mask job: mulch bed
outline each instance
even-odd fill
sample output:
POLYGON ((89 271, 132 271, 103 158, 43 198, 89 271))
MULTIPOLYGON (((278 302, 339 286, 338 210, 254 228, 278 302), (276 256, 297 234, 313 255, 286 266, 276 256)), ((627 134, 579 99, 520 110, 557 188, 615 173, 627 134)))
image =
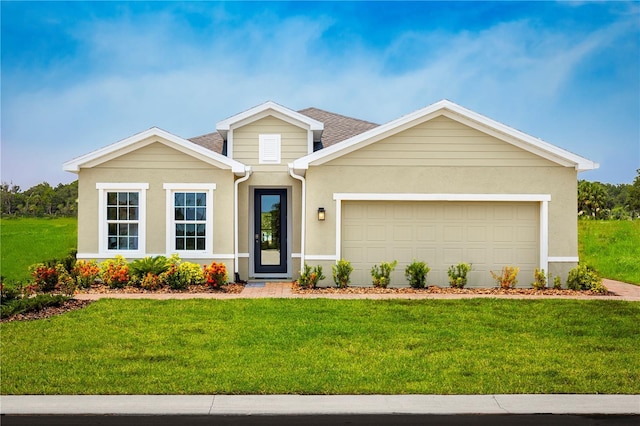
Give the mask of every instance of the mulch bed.
POLYGON ((3 318, 0 321, 1 323, 16 321, 21 321, 43 319, 48 318, 68 312, 84 308, 94 301, 70 299, 61 306, 50 306, 40 310, 17 314, 9 317, 3 318))
POLYGON ((80 289, 79 292, 89 294, 170 294, 174 293, 179 294, 202 293, 241 293, 244 288, 243 284, 231 283, 221 288, 214 288, 204 285, 196 285, 190 286, 186 289, 182 290, 173 290, 168 287, 163 287, 156 290, 148 290, 141 288, 132 286, 116 289, 100 284, 96 284, 87 289, 80 289))
POLYGON ((396 288, 356 287, 339 288, 335 287, 317 288, 312 289, 302 288, 294 283, 292 290, 294 293, 301 294, 407 294, 459 294, 504 295, 534 295, 538 296, 542 295, 555 296, 612 296, 616 294, 610 292, 604 293, 597 293, 590 291, 582 291, 566 289, 556 289, 550 288, 542 290, 538 290, 531 288, 517 288, 513 289, 491 288, 465 288, 461 289, 448 287, 430 286, 424 289, 415 289, 410 287, 396 288))

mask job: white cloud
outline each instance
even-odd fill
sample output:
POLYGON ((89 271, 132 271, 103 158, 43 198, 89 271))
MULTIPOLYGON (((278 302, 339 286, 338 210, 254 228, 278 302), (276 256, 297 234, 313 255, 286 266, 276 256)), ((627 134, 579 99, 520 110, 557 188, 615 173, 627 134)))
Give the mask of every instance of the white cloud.
MULTIPOLYGON (((588 157, 595 149, 583 144, 599 144, 600 140, 580 140, 581 145, 569 146, 560 142, 571 142, 553 120, 555 114, 570 114, 564 121, 589 119, 590 115, 573 116, 564 99, 573 86, 576 73, 625 33, 638 30, 634 15, 583 37, 563 29, 541 28, 527 20, 506 22, 478 32, 414 31, 403 33, 387 46, 367 48, 359 39, 327 40, 322 36, 337 23, 331 18, 258 16, 239 27, 215 24, 197 35, 181 17, 165 13, 116 21, 99 21, 83 24, 73 32, 84 41, 86 55, 74 59, 73 64, 88 73, 79 73, 75 81, 38 90, 20 92, 3 101, 3 180, 11 179, 25 187, 43 180, 60 180, 62 162, 155 125, 186 137, 215 130, 215 122, 269 99, 292 108, 316 107, 383 123, 445 97, 588 157), (42 154, 38 168, 28 168, 35 149, 42 154)), ((69 63, 47 71, 52 76, 69 70, 69 63)), ((569 97, 595 102, 587 94, 571 93, 569 97)))

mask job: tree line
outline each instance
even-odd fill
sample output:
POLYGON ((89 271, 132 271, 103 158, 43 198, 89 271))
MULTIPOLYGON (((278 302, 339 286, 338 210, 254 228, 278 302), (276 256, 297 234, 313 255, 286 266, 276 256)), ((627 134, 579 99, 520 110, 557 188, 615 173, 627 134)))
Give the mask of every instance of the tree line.
POLYGON ((38 184, 24 191, 19 186, 12 183, 3 183, 0 187, 1 212, 3 217, 61 217, 66 216, 70 217, 77 216, 78 183, 77 180, 68 184, 58 184, 55 188, 46 182, 38 184))
POLYGON ((594 182, 583 180, 578 181, 578 214, 581 218, 604 219, 615 219, 619 220, 630 219, 640 219, 640 169, 638 169, 636 178, 632 184, 621 184, 615 185, 606 183, 594 182))
MULTIPOLYGON (((0 187, 1 210, 2 216, 35 217, 77 216, 78 183, 77 180, 68 184, 58 184, 55 188, 45 181, 24 191, 18 186, 11 183, 3 183, 0 187)), ((582 218, 605 219, 640 219, 640 168, 633 184, 620 184, 616 185, 582 180, 578 181, 578 215, 582 218)))

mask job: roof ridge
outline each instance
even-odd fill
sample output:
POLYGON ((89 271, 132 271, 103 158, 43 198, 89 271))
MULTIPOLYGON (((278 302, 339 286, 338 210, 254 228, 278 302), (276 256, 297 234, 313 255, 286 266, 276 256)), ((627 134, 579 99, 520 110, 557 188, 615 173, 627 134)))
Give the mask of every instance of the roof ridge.
POLYGON ((296 112, 306 115, 304 112, 310 110, 314 110, 333 115, 352 120, 355 120, 377 126, 380 124, 378 123, 377 123, 362 119, 349 116, 343 114, 337 113, 320 108, 314 107, 308 107, 301 110, 299 110, 296 112))

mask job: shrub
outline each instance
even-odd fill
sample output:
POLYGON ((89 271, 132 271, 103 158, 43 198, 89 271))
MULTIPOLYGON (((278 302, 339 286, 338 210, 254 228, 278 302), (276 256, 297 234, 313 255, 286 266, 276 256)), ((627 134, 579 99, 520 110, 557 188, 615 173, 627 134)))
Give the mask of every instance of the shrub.
POLYGON ((350 262, 342 259, 332 266, 333 278, 335 283, 337 287, 342 288, 346 288, 350 283, 350 275, 353 270, 353 268, 350 262))
POLYGON ((322 271, 322 267, 319 265, 312 268, 305 263, 303 269, 303 271, 297 281, 298 285, 303 288, 316 288, 319 281, 325 279, 322 271))
POLYGON ((460 263, 457 265, 453 265, 448 268, 448 273, 450 286, 456 288, 464 288, 467 283, 467 274, 471 269, 473 265, 465 263, 460 263))
POLYGON ((517 279, 517 275, 519 271, 519 267, 505 266, 499 275, 490 270, 491 275, 498 285, 500 287, 504 289, 515 288, 518 281, 517 279))
POLYGON ((203 267, 203 272, 204 280, 209 287, 216 288, 220 288, 227 284, 227 274, 226 267, 224 263, 216 263, 215 261, 208 265, 203 267))
POLYGON ((142 279, 140 282, 140 287, 147 290, 156 290, 163 286, 164 283, 161 277, 150 272, 148 272, 142 279))
POLYGON ((186 289, 188 286, 202 284, 204 281, 203 268, 197 264, 189 262, 183 262, 177 254, 173 254, 167 261, 167 270, 159 276, 164 283, 168 285, 171 289, 178 290, 186 289))
POLYGON ((154 257, 147 257, 135 260, 129 263, 129 273, 133 280, 139 281, 145 279, 149 273, 158 277, 168 269, 169 265, 166 257, 162 256, 158 256, 154 257))
POLYGON ((560 276, 555 276, 554 279, 554 283, 553 288, 556 289, 561 289, 562 287, 561 280, 560 276))
POLYGON ((49 306, 60 306, 70 299, 68 296, 60 295, 39 294, 34 297, 24 297, 15 299, 5 304, 3 303, 0 308, 0 317, 5 318, 14 315, 34 311, 38 311, 49 306))
MULTIPOLYGON (((204 280, 203 269, 197 264, 189 262, 183 262, 178 267, 179 271, 184 277, 188 285, 198 285, 204 283, 205 279, 204 280)), ((226 275, 225 278, 226 281, 226 275)))
POLYGON ((567 279, 567 288, 574 290, 590 290, 597 293, 604 293, 608 290, 602 285, 602 280, 597 271, 588 265, 582 264, 578 264, 576 267, 570 270, 567 279))
POLYGON ((76 279, 77 285, 82 288, 87 288, 91 286, 94 282, 96 278, 100 275, 100 268, 95 260, 88 261, 82 260, 77 260, 73 269, 73 274, 76 279))
POLYGON ((102 280, 111 288, 123 288, 129 283, 130 279, 128 263, 124 257, 118 254, 114 259, 108 259, 100 264, 101 276, 102 280))
POLYGON ((76 280, 72 276, 66 269, 66 267, 62 264, 56 265, 56 269, 58 276, 58 281, 55 288, 62 293, 68 295, 73 295, 77 289, 76 280))
POLYGON ((419 262, 415 260, 405 268, 405 276, 409 283, 412 288, 425 288, 426 284, 426 277, 430 269, 425 262, 419 262))
POLYGON ((395 259, 392 263, 385 262, 381 262, 380 266, 374 265, 371 270, 371 274, 373 286, 376 287, 386 288, 390 283, 390 275, 393 271, 397 265, 397 261, 395 259))
POLYGON ((36 263, 38 264, 31 265, 29 269, 35 286, 41 291, 46 292, 54 291, 58 282, 58 270, 55 265, 50 266, 43 263, 36 263))
POLYGON ((536 268, 534 272, 534 282, 532 283, 532 287, 537 290, 541 290, 545 288, 546 288, 547 284, 547 277, 546 277, 544 269, 540 270, 541 269, 536 268))

